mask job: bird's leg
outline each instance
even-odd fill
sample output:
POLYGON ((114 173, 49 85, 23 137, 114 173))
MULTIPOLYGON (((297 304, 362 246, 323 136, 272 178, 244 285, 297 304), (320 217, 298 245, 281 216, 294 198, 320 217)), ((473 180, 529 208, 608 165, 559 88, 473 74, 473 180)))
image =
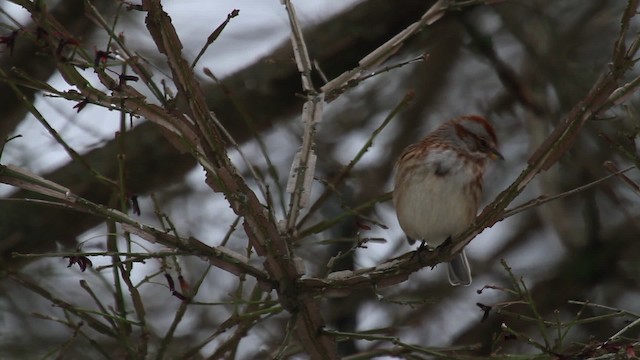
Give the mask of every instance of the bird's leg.
POLYGON ((418 255, 418 259, 421 266, 422 266, 421 260, 422 262, 422 260, 418 253, 420 253, 426 249, 427 251, 428 249, 428 245, 427 247, 426 241, 422 240, 420 245, 412 255, 409 260, 410 261, 417 255, 418 255))
MULTIPOLYGON (((452 236, 448 236, 446 240, 441 244, 434 249, 435 250, 436 250, 451 244, 452 242, 452 236)), ((418 252, 425 246, 425 242, 423 241, 417 251, 418 252)), ((433 264, 432 269, 436 266, 434 265, 433 264)))
POLYGON ((428 250, 428 247, 425 241, 423 240, 422 240, 420 245, 416 251, 419 252, 420 252, 426 249, 428 250))

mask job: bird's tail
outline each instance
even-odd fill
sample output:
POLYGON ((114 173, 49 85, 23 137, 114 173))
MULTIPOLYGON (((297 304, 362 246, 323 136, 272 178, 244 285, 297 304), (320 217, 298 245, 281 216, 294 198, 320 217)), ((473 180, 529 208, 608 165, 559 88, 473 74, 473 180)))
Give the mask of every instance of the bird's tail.
POLYGON ((448 279, 451 285, 455 286, 464 285, 466 286, 471 284, 472 280, 470 268, 467 258, 463 249, 463 251, 459 253, 457 257, 447 264, 448 274, 448 279))

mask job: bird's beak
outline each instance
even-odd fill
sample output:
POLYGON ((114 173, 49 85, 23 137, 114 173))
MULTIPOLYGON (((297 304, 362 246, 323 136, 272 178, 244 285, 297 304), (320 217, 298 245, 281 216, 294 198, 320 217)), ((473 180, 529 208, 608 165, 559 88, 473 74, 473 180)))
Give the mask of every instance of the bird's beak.
POLYGON ((495 148, 491 147, 489 151, 489 155, 492 160, 498 160, 496 159, 504 160, 504 158, 502 154, 495 148))

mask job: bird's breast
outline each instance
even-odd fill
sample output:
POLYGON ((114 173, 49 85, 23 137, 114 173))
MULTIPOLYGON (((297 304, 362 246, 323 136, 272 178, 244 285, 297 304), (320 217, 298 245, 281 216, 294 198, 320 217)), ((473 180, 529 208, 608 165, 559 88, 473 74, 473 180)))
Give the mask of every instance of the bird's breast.
POLYGON ((405 233, 410 237, 426 241, 430 247, 437 247, 450 236, 454 236, 465 230, 473 220, 476 214, 481 188, 477 174, 481 173, 481 169, 476 169, 459 161, 451 161, 451 154, 444 153, 439 156, 432 156, 398 170, 394 192, 394 203, 400 224, 405 233))

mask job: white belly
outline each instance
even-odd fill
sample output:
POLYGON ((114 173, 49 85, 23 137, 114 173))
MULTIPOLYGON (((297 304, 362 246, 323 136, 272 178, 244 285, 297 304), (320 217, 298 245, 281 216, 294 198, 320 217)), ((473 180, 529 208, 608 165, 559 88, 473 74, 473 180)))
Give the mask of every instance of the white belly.
POLYGON ((463 232, 474 219, 477 209, 477 196, 472 195, 470 191, 470 184, 474 177, 473 172, 460 164, 452 164, 445 175, 440 176, 435 174, 435 167, 423 163, 418 168, 421 174, 411 179, 422 179, 422 181, 412 181, 405 176, 402 184, 404 191, 394 191, 394 203, 398 216, 399 223, 406 235, 416 240, 424 240, 430 247, 434 248, 440 245, 450 236, 454 236, 463 232))

